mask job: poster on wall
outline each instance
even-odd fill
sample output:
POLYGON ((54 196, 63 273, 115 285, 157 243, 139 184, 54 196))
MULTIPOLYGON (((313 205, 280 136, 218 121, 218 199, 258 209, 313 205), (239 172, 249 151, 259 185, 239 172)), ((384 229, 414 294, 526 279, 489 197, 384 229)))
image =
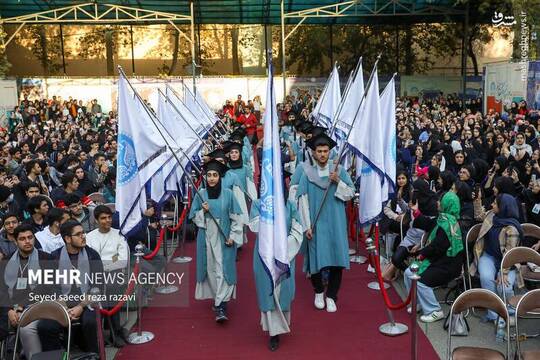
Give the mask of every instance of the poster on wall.
POLYGON ((527 87, 527 102, 529 109, 540 110, 540 61, 535 61, 533 62, 529 62, 528 76, 527 87))
POLYGON ((527 94, 527 79, 522 76, 523 72, 523 67, 528 65, 524 63, 503 63, 499 64, 490 64, 486 65, 484 82, 485 86, 484 111, 491 109, 501 113, 505 107, 509 107, 513 101, 518 102, 526 98, 527 94))

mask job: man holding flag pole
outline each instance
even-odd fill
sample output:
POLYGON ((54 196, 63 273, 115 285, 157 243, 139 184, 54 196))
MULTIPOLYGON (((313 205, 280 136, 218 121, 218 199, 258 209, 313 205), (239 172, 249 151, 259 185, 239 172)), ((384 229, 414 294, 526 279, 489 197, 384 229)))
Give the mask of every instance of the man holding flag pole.
POLYGON ((292 202, 285 202, 284 186, 281 159, 278 122, 272 72, 272 65, 270 62, 267 89, 268 104, 264 117, 264 132, 261 174, 261 198, 252 203, 250 229, 258 234, 253 256, 253 264, 257 294, 258 305, 261 312, 261 325, 264 331, 268 331, 270 336, 269 349, 274 352, 279 346, 279 335, 290 332, 290 319, 291 303, 294 296, 294 259, 300 248, 303 239, 301 222, 295 206, 292 202))

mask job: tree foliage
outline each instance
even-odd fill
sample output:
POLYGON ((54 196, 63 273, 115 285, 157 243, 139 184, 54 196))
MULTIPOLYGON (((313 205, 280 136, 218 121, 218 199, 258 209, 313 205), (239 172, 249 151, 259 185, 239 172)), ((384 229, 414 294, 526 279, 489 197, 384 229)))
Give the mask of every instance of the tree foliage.
POLYGON ((26 25, 17 36, 17 41, 24 47, 28 48, 40 63, 44 71, 45 75, 54 75, 59 73, 63 66, 61 62, 62 52, 61 43, 59 33, 59 26, 41 25, 26 25))
MULTIPOLYGON (((11 66, 7 58, 6 51, 5 47, 2 42, 0 45, 0 77, 6 77, 7 74, 11 66)), ((3 28, 3 26, 0 26, 0 38, 6 39, 7 35, 3 28)))

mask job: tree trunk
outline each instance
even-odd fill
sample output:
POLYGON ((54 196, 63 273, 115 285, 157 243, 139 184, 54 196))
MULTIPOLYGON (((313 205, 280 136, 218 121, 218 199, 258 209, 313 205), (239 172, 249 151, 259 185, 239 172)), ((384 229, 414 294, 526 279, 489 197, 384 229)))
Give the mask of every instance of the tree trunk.
POLYGON ((240 74, 240 70, 239 57, 238 50, 239 30, 237 25, 233 26, 231 30, 232 48, 232 59, 233 75, 238 75, 240 74))
POLYGON ((172 62, 168 72, 168 76, 172 75, 176 69, 178 60, 179 40, 180 34, 178 30, 174 28, 174 35, 173 33, 174 39, 174 45, 172 62))
POLYGON ((105 33, 105 39, 106 55, 107 71, 107 75, 110 76, 114 76, 114 60, 113 55, 114 57, 113 44, 113 33, 112 29, 107 29, 105 33))
POLYGON ((46 34, 45 26, 41 25, 39 25, 39 45, 41 48, 41 53, 40 60, 45 76, 51 75, 50 74, 50 63, 48 53, 48 46, 46 34))
MULTIPOLYGON (((468 39, 467 50, 469 58, 470 57, 473 64, 474 74, 474 76, 479 76, 478 62, 477 59, 476 55, 473 48, 473 34, 470 35, 468 39)), ((465 63, 465 67, 466 69, 466 65, 465 63)))
POLYGON ((411 25, 407 25, 405 29, 404 47, 405 51, 405 55, 404 59, 405 63, 405 75, 413 75, 413 68, 415 57, 414 52, 412 48, 413 44, 413 33, 411 25))

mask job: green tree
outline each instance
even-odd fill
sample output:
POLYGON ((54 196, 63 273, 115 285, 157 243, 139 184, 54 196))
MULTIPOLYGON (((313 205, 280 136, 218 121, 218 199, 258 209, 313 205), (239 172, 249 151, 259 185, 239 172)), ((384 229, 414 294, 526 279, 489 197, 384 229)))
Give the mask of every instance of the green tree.
MULTIPOLYGON (((6 51, 5 47, 2 42, 0 45, 0 77, 5 77, 11 67, 11 65, 8 60, 7 58, 6 51)), ((3 26, 0 26, 0 38, 5 40, 7 37, 7 35, 3 28, 3 26)))
POLYGON ((103 26, 99 25, 92 28, 92 30, 84 34, 79 41, 84 46, 81 46, 79 54, 82 58, 91 58, 106 59, 107 67, 107 76, 115 76, 114 59, 118 45, 121 43, 126 46, 128 45, 129 31, 126 27, 120 26, 111 26, 107 25, 103 26))
POLYGON ((28 25, 23 28, 17 36, 17 41, 24 47, 28 48, 39 61, 46 76, 57 74, 59 73, 63 66, 60 60, 62 56, 62 52, 59 31, 59 27, 47 25, 28 25))

